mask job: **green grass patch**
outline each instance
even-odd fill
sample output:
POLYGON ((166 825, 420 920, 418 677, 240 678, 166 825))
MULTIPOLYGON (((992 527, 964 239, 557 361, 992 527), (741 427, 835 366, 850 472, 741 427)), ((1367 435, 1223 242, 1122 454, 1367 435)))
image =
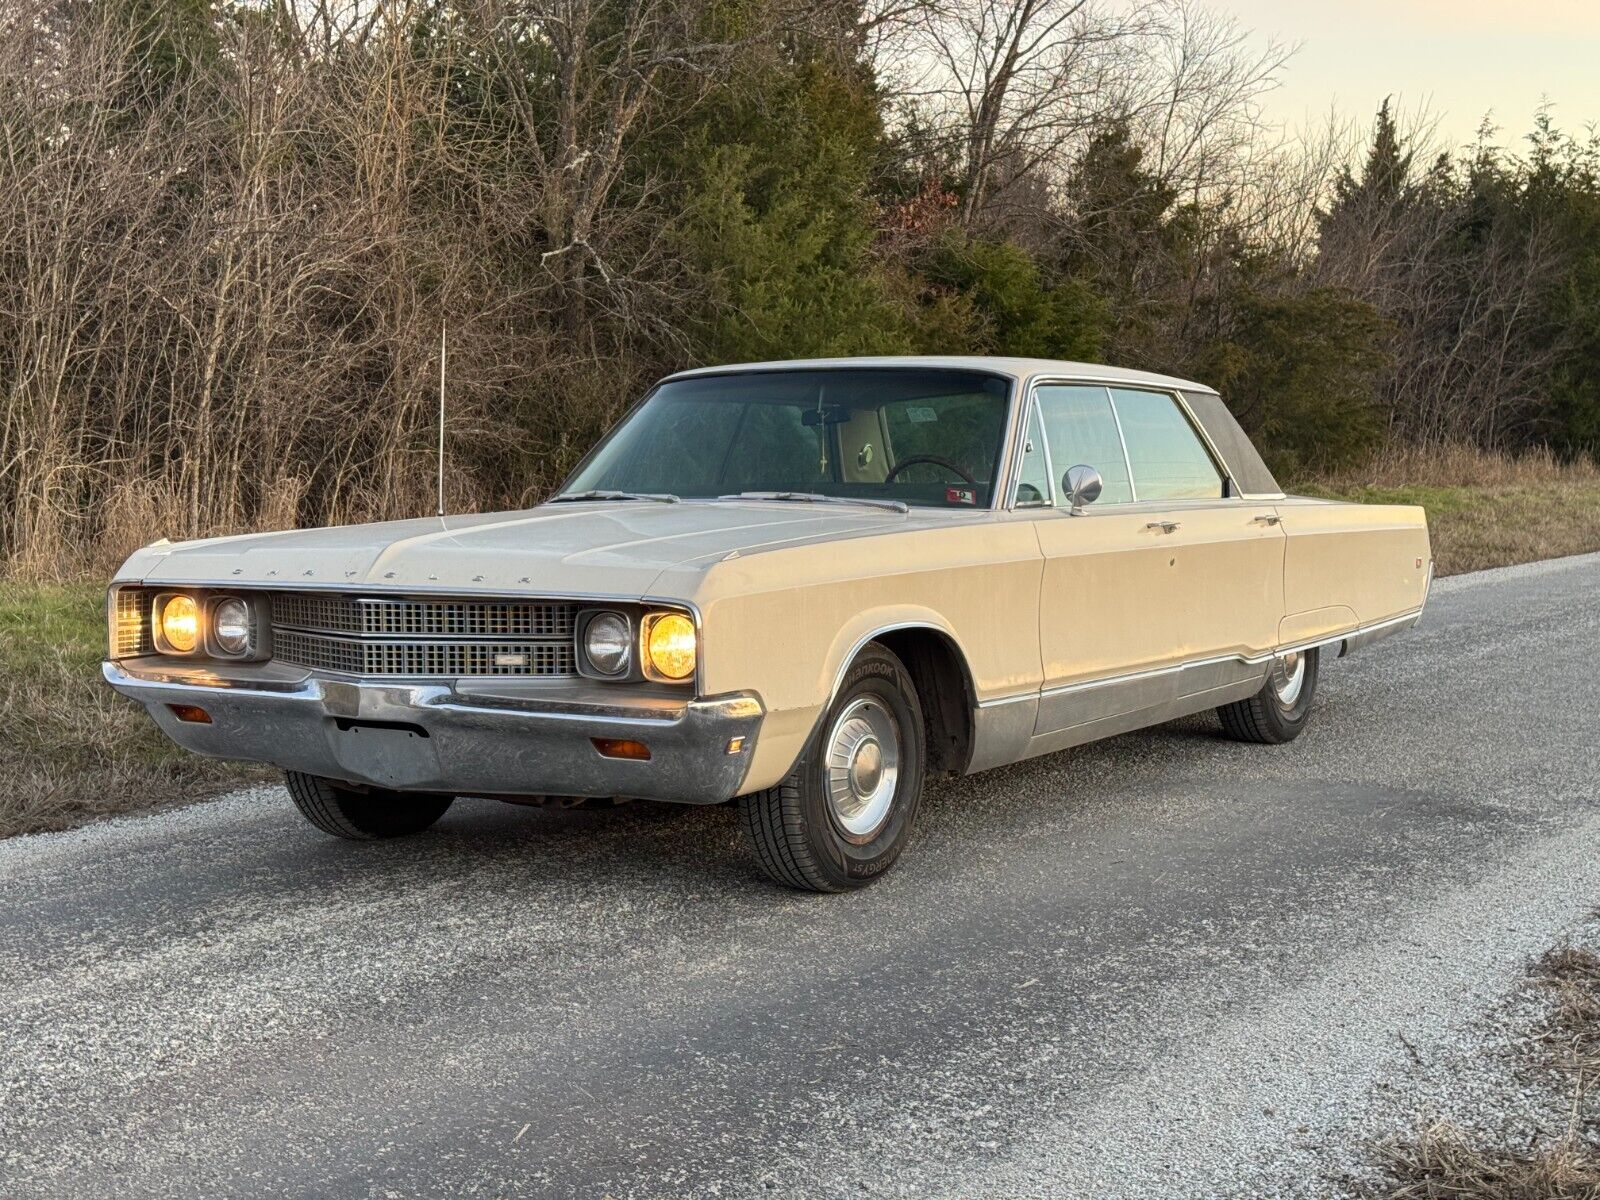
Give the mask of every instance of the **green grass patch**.
POLYGON ((1427 509, 1430 514, 1453 515, 1481 508, 1490 498, 1484 490, 1462 487, 1417 485, 1403 486, 1386 486, 1369 485, 1344 489, 1313 486, 1307 489, 1305 494, 1372 504, 1418 505, 1427 509))
POLYGON ((140 707, 115 694, 101 679, 100 668, 106 641, 103 587, 89 584, 31 584, 0 582, 0 719, 6 734, 0 741, 0 769, 6 784, 0 791, 0 836, 68 827, 94 817, 195 799, 261 775, 255 769, 199 758, 180 749, 163 735, 140 707))

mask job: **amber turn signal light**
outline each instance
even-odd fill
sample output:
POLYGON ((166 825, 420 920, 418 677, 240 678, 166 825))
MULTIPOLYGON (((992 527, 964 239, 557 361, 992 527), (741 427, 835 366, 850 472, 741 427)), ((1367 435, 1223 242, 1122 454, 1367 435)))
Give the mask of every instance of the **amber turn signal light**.
POLYGON ((652 754, 646 744, 633 740, 593 738, 592 743, 597 751, 603 756, 610 758, 644 761, 650 760, 652 754))
POLYGON ((206 710, 197 706, 182 704, 168 704, 168 708, 179 720, 188 723, 201 723, 208 724, 212 723, 212 718, 206 710))

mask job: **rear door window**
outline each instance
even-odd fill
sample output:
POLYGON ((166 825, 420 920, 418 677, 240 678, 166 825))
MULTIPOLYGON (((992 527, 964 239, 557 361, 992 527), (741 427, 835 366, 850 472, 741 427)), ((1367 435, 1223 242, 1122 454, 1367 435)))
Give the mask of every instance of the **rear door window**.
POLYGON ((1139 501, 1221 498, 1223 494, 1222 477, 1189 421, 1169 394, 1113 387, 1111 393, 1127 454, 1135 493, 1139 501))

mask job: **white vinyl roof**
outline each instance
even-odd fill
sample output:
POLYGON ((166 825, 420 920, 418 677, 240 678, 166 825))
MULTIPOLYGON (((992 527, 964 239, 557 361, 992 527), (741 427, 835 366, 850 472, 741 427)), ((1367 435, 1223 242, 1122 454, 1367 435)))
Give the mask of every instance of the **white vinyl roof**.
POLYGON ((666 378, 680 378, 729 373, 801 369, 906 367, 963 369, 992 372, 1022 380, 1043 375, 1056 375, 1097 382, 1151 386, 1214 393, 1215 389, 1206 385, 1152 372, 1096 364, 1042 359, 993 356, 865 356, 858 357, 771 361, 703 367, 676 373, 666 378))

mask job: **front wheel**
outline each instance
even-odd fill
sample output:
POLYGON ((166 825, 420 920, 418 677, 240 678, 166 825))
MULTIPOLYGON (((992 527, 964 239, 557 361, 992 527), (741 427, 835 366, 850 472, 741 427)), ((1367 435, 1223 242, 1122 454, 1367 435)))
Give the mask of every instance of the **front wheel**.
POLYGON ((1216 710, 1226 733, 1236 740, 1265 744, 1287 743, 1297 737, 1306 724, 1315 695, 1319 664, 1318 649, 1314 649, 1285 653, 1275 658, 1263 687, 1255 696, 1220 707, 1216 710))
POLYGON ((372 840, 403 836, 420 832, 433 825, 453 803, 454 796, 425 793, 409 793, 377 789, 359 790, 319 777, 295 771, 285 771, 286 786, 298 810, 312 824, 325 833, 352 840, 372 840))
POLYGON ((856 659, 816 735, 794 772, 777 786, 739 800, 746 829, 762 869, 775 882, 806 891, 840 892, 863 887, 878 878, 895 862, 908 839, 922 791, 925 769, 925 729, 914 685, 901 661, 885 647, 872 643, 856 659))

